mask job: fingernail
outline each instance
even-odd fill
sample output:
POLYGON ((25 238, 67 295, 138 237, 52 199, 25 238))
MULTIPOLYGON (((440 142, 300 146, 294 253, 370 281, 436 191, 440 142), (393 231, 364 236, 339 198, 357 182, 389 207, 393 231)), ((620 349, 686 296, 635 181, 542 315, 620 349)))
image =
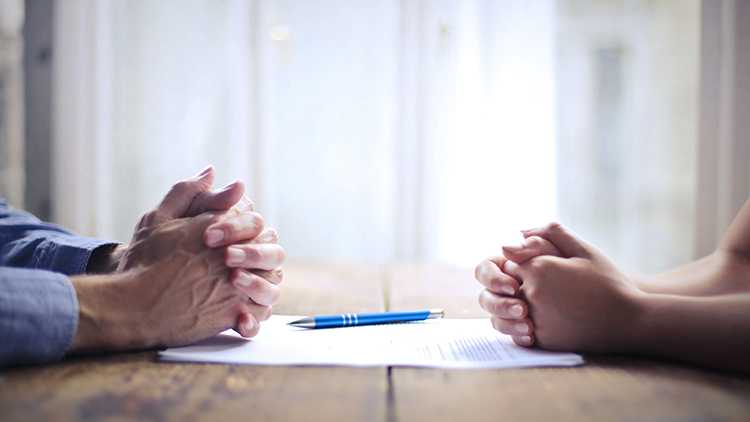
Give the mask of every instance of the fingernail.
POLYGON ((223 192, 223 191, 227 191, 233 188, 237 183, 237 181, 233 181, 235 182, 230 183, 220 190, 223 192))
POLYGON ((252 331, 254 328, 255 324, 253 320, 251 319, 245 323, 245 330, 248 331, 252 331))
POLYGON ((511 306, 508 311, 510 315, 516 317, 520 317, 523 313, 523 308, 520 304, 516 304, 512 306, 511 306))
POLYGON ((515 290, 514 289, 512 286, 506 284, 506 285, 501 286, 501 290, 504 294, 509 295, 513 295, 515 294, 515 290))
POLYGON ((237 283, 241 285, 247 287, 248 285, 249 287, 252 282, 252 277, 244 272, 240 271, 238 276, 237 279, 237 283))
POLYGON ((229 247, 227 250, 227 265, 238 265, 243 263, 245 258, 245 253, 241 249, 233 247, 229 247))
POLYGON ((207 233, 207 242, 208 246, 212 246, 216 245, 223 240, 224 236, 224 234, 223 230, 219 229, 210 229, 207 233))
POLYGON ((528 330, 528 324, 527 324, 523 322, 515 324, 515 330, 520 333, 526 333, 528 330))
POLYGON ((528 345, 529 344, 531 343, 531 337, 529 336, 521 336, 520 339, 523 343, 528 345))
POLYGON ((209 173, 213 166, 212 165, 208 165, 200 171, 195 177, 196 178, 201 178, 207 174, 209 173))

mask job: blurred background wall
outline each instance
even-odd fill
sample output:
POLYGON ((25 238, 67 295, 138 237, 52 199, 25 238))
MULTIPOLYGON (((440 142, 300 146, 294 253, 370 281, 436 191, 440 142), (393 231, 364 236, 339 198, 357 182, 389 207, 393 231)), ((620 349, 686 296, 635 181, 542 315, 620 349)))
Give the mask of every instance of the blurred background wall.
POLYGON ((427 260, 470 266, 520 238, 518 230, 558 219, 596 244, 629 271, 657 271, 703 256, 712 249, 747 196, 750 132, 742 124, 747 114, 741 94, 749 91, 744 67, 749 36, 742 23, 748 6, 731 0, 541 0, 533 2, 474 0, 169 1, 0 0, 1 158, 0 189, 13 203, 86 234, 128 241, 137 218, 156 203, 174 181, 188 177, 210 162, 217 167, 220 185, 241 177, 268 224, 276 228, 289 255, 360 260, 427 260))
POLYGON ((25 168, 24 103, 23 44, 22 30, 24 22, 24 4, 22 0, 3 0, 0 4, 0 190, 7 199, 20 206, 24 205, 25 168))

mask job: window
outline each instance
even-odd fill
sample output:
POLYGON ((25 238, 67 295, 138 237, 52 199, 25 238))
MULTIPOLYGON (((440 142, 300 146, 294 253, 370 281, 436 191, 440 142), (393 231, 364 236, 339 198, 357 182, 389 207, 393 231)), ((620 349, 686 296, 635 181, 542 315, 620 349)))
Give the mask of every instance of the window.
POLYGON ((585 236, 629 270, 648 272, 693 259, 693 242, 701 21, 699 1, 418 1, 195 1, 183 2, 103 2, 87 8, 76 2, 59 2, 57 58, 57 90, 57 218, 85 234, 128 240, 137 217, 155 204, 174 181, 192 175, 209 162, 217 166, 221 183, 243 178, 260 212, 279 232, 288 254, 339 259, 394 260, 432 260, 470 266, 520 237, 518 230, 557 219, 585 236))

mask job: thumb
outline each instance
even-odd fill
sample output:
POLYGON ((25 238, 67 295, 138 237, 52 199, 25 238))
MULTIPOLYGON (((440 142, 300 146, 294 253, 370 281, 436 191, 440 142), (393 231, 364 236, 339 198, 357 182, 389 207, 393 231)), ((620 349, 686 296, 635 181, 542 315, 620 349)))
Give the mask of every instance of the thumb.
POLYGON ((178 182, 171 188, 157 208, 164 221, 183 217, 195 199, 211 188, 215 178, 215 170, 213 166, 209 165, 192 178, 178 182))
POLYGON ((574 257, 578 257, 587 258, 591 256, 591 252, 592 246, 579 236, 561 224, 556 222, 552 222, 542 227, 528 230, 521 230, 525 239, 533 236, 537 236, 547 240, 551 243, 567 258, 574 257))
POLYGON ((219 190, 207 190, 202 193, 193 201, 185 212, 183 216, 188 217, 193 217, 208 211, 225 211, 235 206, 242 211, 254 211, 254 204, 248 198, 244 196, 245 188, 245 184, 240 179, 219 190))

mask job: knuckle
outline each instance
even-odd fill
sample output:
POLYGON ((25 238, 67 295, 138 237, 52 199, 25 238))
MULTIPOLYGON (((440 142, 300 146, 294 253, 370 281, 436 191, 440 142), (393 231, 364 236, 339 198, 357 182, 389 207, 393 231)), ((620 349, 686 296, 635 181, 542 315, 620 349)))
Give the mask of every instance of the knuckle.
POLYGON ((501 318, 494 316, 492 319, 493 325, 495 329, 505 334, 511 334, 511 330, 509 329, 509 325, 507 321, 501 318))
POLYGON ((549 223, 546 227, 546 231, 549 233, 556 232, 564 232, 567 230, 564 225, 558 222, 554 221, 549 223))
POLYGON ((230 218, 222 224, 222 228, 225 232, 227 238, 234 238, 241 229, 241 223, 234 219, 230 218))
POLYGON ((243 210, 255 211, 254 210, 254 205, 252 201, 248 197, 243 195, 238 204, 238 207, 243 210))
POLYGON ((269 319, 272 315, 273 311, 273 307, 271 306, 266 306, 268 307, 264 307, 264 310, 262 316, 262 320, 264 321, 269 319))
POLYGON ((496 300, 493 304, 493 311, 492 313, 496 315, 506 315, 507 313, 507 308, 506 299, 502 299, 500 300, 496 300))
MULTIPOLYGON (((502 275, 494 274, 489 280, 488 287, 492 290, 497 292, 501 292, 503 287, 508 284, 508 280, 502 275)), ((513 278, 509 276, 505 277, 513 278)))
POLYGON ((250 215, 250 224, 251 224, 261 230, 264 228, 264 221, 262 217, 259 213, 255 212, 251 212, 250 215))
POLYGON ((478 300, 480 307, 489 313, 493 315, 497 314, 493 311, 493 309, 490 298, 490 293, 486 290, 485 290, 479 295, 478 300))
POLYGON ((145 227, 150 226, 159 221, 161 213, 157 210, 150 210, 143 215, 138 223, 138 227, 145 227))
POLYGON ((539 289, 534 285, 527 285, 526 287, 525 285, 524 295, 525 299, 530 303, 534 303, 538 301, 539 299, 539 289))
POLYGON ((496 278, 501 268, 491 260, 488 259, 481 262, 475 269, 475 276, 476 280, 480 282, 484 281, 491 284, 494 278, 496 278))
POLYGON ((556 221, 554 221, 547 224, 547 228, 551 230, 558 229, 562 227, 562 224, 556 221))
POLYGON ((279 247, 277 247, 278 254, 277 259, 278 257, 278 263, 280 264, 284 262, 285 260, 285 252, 283 248, 279 247))
POLYGON ((270 300, 271 298, 271 304, 275 304, 279 301, 281 296, 281 292, 280 289, 275 286, 272 285, 273 288, 271 290, 271 295, 270 300))
POLYGON ((182 191, 189 190, 191 186, 190 182, 186 180, 182 180, 173 184, 171 189, 174 191, 182 191))
POLYGON ((527 269, 528 274, 533 278, 538 279, 546 279, 552 270, 553 263, 545 257, 543 256, 528 262, 527 269))
POLYGON ((501 309, 498 298, 490 292, 485 290, 479 295, 479 303, 482 308, 488 312, 493 315, 499 315, 499 309, 501 309))
POLYGON ((221 221, 216 213, 212 212, 204 212, 192 218, 192 219, 190 224, 194 224, 201 228, 207 228, 221 221))
POLYGON ((485 260, 476 265, 474 273, 475 279, 479 280, 483 278, 483 275, 488 262, 489 261, 485 260))
POLYGON ((272 243, 276 243, 280 240, 278 234, 275 229, 271 228, 272 227, 269 227, 265 228, 267 240, 267 242, 272 243))
POLYGON ((545 242, 541 237, 537 236, 531 236, 525 239, 527 246, 528 247, 538 247, 544 245, 545 242))
POLYGON ((481 309, 487 310, 486 309, 484 305, 484 292, 483 292, 478 295, 477 301, 481 309))
POLYGON ((245 248, 246 259, 252 263, 257 263, 262 261, 264 256, 263 252, 260 248, 254 247, 249 247, 245 248))

